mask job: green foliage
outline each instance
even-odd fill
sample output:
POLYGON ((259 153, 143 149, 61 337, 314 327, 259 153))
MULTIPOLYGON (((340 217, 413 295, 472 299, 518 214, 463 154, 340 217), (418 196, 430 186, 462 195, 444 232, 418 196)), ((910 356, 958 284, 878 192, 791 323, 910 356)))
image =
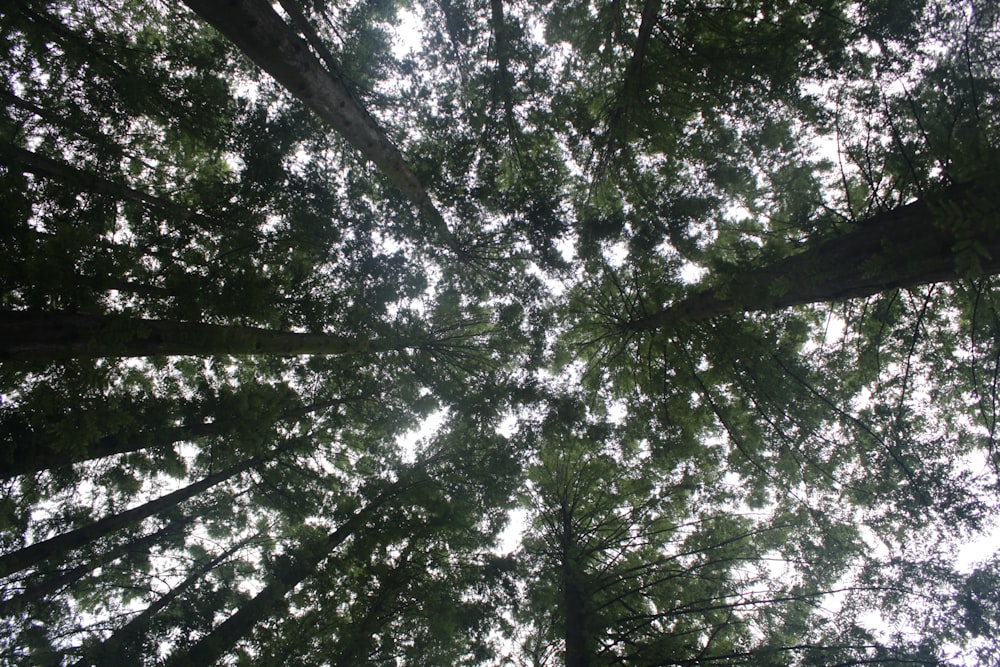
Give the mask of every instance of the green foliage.
MULTIPOLYGON (((243 3, 278 22, 275 34, 330 75, 286 90, 184 4, 22 0, 0 11, 0 558, 64 534, 81 539, 23 565, 0 581, 0 664, 181 663, 216 645, 224 662, 241 665, 657 665, 995 664, 996 558, 959 569, 956 544, 989 531, 997 512, 1000 309, 996 304, 1000 14, 986 0, 541 2, 471 0, 243 3), (316 87, 345 86, 367 120, 334 131, 312 112, 316 87), (206 478, 217 480, 200 493, 107 531, 101 523, 206 478), (181 342, 190 356, 132 356, 130 340, 199 331, 181 342), (351 148, 373 145, 362 124, 398 151, 402 165, 351 148), (311 335, 277 355, 251 354, 288 332, 311 335), (420 40, 405 54, 397 28, 415 18, 420 40), (430 198, 425 202, 395 188, 409 175, 430 198), (101 322, 98 337, 72 322, 101 322)), ((298 73, 302 67, 270 44, 257 51, 298 73)))

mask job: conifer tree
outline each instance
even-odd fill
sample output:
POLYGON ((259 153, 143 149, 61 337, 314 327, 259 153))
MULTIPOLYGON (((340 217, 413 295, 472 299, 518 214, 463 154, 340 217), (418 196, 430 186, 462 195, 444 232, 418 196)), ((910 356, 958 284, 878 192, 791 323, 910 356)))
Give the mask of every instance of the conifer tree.
POLYGON ((994 203, 1000 152, 1000 11, 988 0, 751 2, 672 0, 267 2, 16 0, 0 9, 0 488, 0 663, 15 665, 165 664, 693 665, 994 664, 996 553, 968 566, 957 561, 962 544, 987 538, 997 521, 1000 225, 994 203))

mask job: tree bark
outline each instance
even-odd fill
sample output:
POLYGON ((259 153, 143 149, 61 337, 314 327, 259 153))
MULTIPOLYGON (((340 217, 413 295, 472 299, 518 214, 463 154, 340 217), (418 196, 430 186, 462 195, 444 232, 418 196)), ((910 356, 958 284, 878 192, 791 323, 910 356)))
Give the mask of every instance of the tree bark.
POLYGON ((14 168, 18 168, 25 172, 56 180, 75 187, 81 192, 94 192, 107 195, 121 200, 143 205, 161 213, 180 219, 189 219, 218 226, 211 218, 166 199, 137 190, 124 184, 75 167, 63 162, 7 143, 0 145, 0 162, 14 168))
POLYGON ((110 435, 102 437, 84 448, 63 452, 54 451, 50 443, 42 439, 20 438, 13 442, 7 443, 8 457, 0 463, 0 479, 9 479, 16 476, 60 467, 79 462, 147 449, 157 449, 182 441, 187 441, 223 432, 229 423, 220 421, 211 423, 198 423, 157 429, 125 435, 110 435))
POLYGON ((641 15, 641 19, 632 56, 627 67, 622 87, 622 104, 627 105, 645 103, 637 97, 642 90, 641 81, 641 74, 651 36, 662 9, 662 0, 645 0, 641 15))
POLYGON ((21 311, 0 311, 0 360, 59 360, 76 358, 129 357, 161 355, 239 355, 262 354, 284 356, 309 355, 360 355, 418 346, 417 341, 386 339, 377 340, 322 333, 298 333, 250 327, 135 318, 122 315, 87 315, 57 312, 21 311))
POLYGON ((27 111, 50 124, 59 128, 62 135, 72 134, 103 148, 109 146, 108 136, 74 124, 54 110, 43 107, 28 100, 21 98, 5 90, 0 92, 0 100, 5 100, 12 106, 27 111))
POLYGON ((139 614, 101 643, 84 650, 84 655, 72 667, 86 667, 113 664, 141 664, 142 643, 148 633, 148 627, 155 615, 189 590, 212 570, 250 542, 252 538, 247 538, 236 543, 215 557, 195 568, 183 581, 152 603, 139 614))
POLYGON ((941 193, 875 216, 844 234, 816 242, 798 253, 758 267, 728 276, 724 284, 703 289, 654 313, 627 322, 623 328, 637 332, 668 329, 679 324, 704 320, 721 315, 758 311, 772 311, 798 305, 866 297, 888 290, 958 280, 971 274, 988 275, 1000 274, 1000 218, 989 187, 998 183, 980 183, 953 186, 941 193))
POLYGON ((510 58, 509 31, 505 19, 503 7, 503 0, 490 0, 491 12, 491 26, 493 34, 497 64, 497 81, 494 89, 502 99, 504 117, 510 139, 517 151, 520 137, 520 130, 515 117, 515 111, 512 91, 514 84, 509 65, 510 58))
MULTIPOLYGON (((399 588, 407 583, 408 575, 413 576, 410 566, 410 555, 412 544, 407 546, 396 567, 386 575, 379 578, 377 589, 368 598, 364 613, 350 624, 349 628, 345 629, 344 638, 336 654, 336 664, 345 665, 360 665, 368 662, 366 648, 370 651, 372 638, 385 623, 387 619, 397 614, 398 610, 393 607, 399 588)), ((350 615, 354 618, 354 609, 350 615)))
POLYGON ((25 569, 41 561, 56 558, 71 550, 79 548, 91 542, 177 505, 212 487, 236 476, 292 447, 298 441, 290 441, 267 455, 245 460, 223 471, 210 475, 195 483, 131 509, 104 518, 82 527, 30 545, 0 557, 0 578, 25 569))
POLYGON ((635 129, 631 116, 632 109, 648 107, 648 100, 643 97, 644 89, 642 72, 652 34, 662 9, 662 0, 644 0, 640 23, 637 33, 635 44, 620 86, 611 102, 607 115, 608 143, 606 149, 610 153, 616 153, 623 149, 633 135, 635 129))
POLYGON ((429 196, 400 153, 374 119, 352 93, 341 71, 325 69, 306 43, 274 10, 270 2, 263 0, 184 0, 186 5, 233 43, 251 60, 330 125, 367 159, 374 163, 404 194, 409 201, 421 209, 433 208, 429 196))
POLYGON ((275 572, 273 579, 261 592, 222 623, 188 649, 170 654, 163 667, 181 667, 189 665, 213 665, 240 640, 249 634, 258 622, 279 614, 287 604, 285 599, 288 593, 314 572, 319 565, 339 546, 358 530, 386 503, 417 482, 408 480, 407 474, 364 507, 356 512, 337 529, 318 544, 299 549, 292 557, 289 563, 275 572))
POLYGON ((121 545, 70 568, 42 577, 32 576, 28 585, 17 595, 0 602, 0 617, 16 614, 26 606, 39 602, 63 588, 80 580, 88 573, 100 567, 104 567, 130 552, 146 551, 166 537, 178 532, 193 521, 191 517, 183 517, 147 535, 121 545))
MULTIPOLYGON (((55 451, 51 440, 20 433, 5 443, 1 443, 6 451, 6 458, 0 459, 0 480, 40 471, 53 469, 80 462, 148 449, 156 449, 169 446, 181 441, 191 441, 208 436, 221 435, 233 430, 236 419, 253 419, 243 414, 219 416, 213 422, 195 422, 178 426, 170 426, 132 433, 106 435, 83 447, 66 452, 55 451)), ((342 399, 335 399, 284 411, 277 417, 277 421, 285 421, 299 418, 318 410, 342 403, 342 399)), ((261 428, 270 428, 269 424, 260 424, 261 428)))
POLYGON ((581 573, 575 557, 576 539, 570 508, 562 508, 561 561, 562 591, 563 595, 562 604, 564 617, 565 667, 588 667, 591 663, 587 639, 585 611, 584 607, 585 601, 580 579, 581 573))

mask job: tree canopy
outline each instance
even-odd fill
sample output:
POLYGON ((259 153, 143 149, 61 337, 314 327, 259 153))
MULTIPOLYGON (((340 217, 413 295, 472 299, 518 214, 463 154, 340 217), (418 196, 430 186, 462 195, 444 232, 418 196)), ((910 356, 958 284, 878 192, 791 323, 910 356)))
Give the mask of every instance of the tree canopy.
POLYGON ((0 10, 0 528, 0 663, 14 665, 468 665, 525 667, 630 665, 1000 665, 1000 553, 996 548, 1000 499, 1000 208, 1000 10, 992 0, 635 0, 459 0, 233 1, 13 0, 0 10))

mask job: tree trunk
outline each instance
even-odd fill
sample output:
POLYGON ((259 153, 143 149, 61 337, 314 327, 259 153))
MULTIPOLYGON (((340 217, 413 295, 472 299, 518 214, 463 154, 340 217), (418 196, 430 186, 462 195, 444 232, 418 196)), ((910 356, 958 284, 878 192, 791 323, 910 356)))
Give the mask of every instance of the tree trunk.
POLYGON ((53 449, 52 444, 44 439, 19 438, 15 441, 7 443, 9 457, 0 463, 0 479, 7 479, 24 474, 57 468, 79 462, 147 449, 158 449, 182 441, 187 441, 224 432, 229 422, 215 422, 169 427, 125 435, 107 435, 83 448, 64 452, 53 449))
POLYGON ((178 505, 216 485, 236 476, 292 447, 298 441, 289 441, 266 456, 248 459, 225 470, 206 477, 195 483, 131 509, 102 519, 82 527, 33 544, 0 557, 0 578, 24 569, 44 560, 56 558, 71 550, 76 549, 118 530, 178 505))
POLYGON ((623 150, 636 130, 635 123, 632 118, 632 110, 648 106, 648 96, 644 96, 644 86, 642 78, 642 72, 651 38, 662 9, 663 0, 644 0, 640 22, 631 58, 625 71, 622 83, 612 100, 606 117, 607 140, 606 151, 609 155, 623 150))
POLYGON ((515 108, 512 93, 514 82, 509 66, 510 56, 509 36, 510 32, 506 23, 503 8, 503 0, 490 0, 491 12, 491 23, 497 63, 498 74, 494 89, 502 99, 504 118, 509 137, 516 151, 520 138, 520 129, 515 116, 515 108))
POLYGON ((562 603, 565 626, 564 630, 565 650, 565 667, 588 667, 590 664, 584 607, 584 595, 580 585, 580 571, 574 555, 576 545, 571 513, 565 507, 562 513, 561 558, 562 589, 563 595, 562 603))
POLYGON ((17 614, 26 606, 38 603, 61 589, 78 581, 89 572, 113 562, 125 554, 132 552, 147 551, 165 537, 178 532, 193 521, 190 516, 172 522, 150 534, 125 543, 98 555, 77 565, 47 576, 31 575, 30 582, 19 594, 0 602, 0 617, 17 614))
POLYGON ((148 633, 148 627, 154 616, 190 589, 212 570, 250 542, 252 537, 238 542, 215 557, 195 568, 183 581, 152 603, 138 615, 99 644, 84 650, 84 655, 72 667, 85 667, 115 664, 141 664, 142 644, 148 633))
POLYGON ((137 190, 126 185, 75 167, 55 159, 5 143, 0 146, 0 162, 14 168, 19 168, 25 172, 56 180, 75 187, 81 192, 95 192, 148 207, 162 214, 181 219, 198 221, 209 226, 220 226, 207 216, 190 210, 169 200, 137 190))
MULTIPOLYGON (((0 479, 9 479, 19 475, 58 468, 80 462, 148 449, 156 449, 166 447, 182 441, 192 441, 212 435, 221 435, 233 430, 237 419, 253 419, 253 415, 219 415, 214 422, 197 422, 176 426, 170 426, 137 432, 106 435, 83 447, 66 452, 56 450, 52 441, 46 438, 37 438, 21 431, 5 443, 0 443, 6 450, 5 458, 0 460, 0 479)), ((278 421, 294 420, 321 409, 342 403, 343 399, 335 399, 286 410, 277 417, 278 421)), ((271 427, 269 423, 260 424, 260 428, 271 427)))
MULTIPOLYGON (((614 103, 614 111, 610 121, 612 125, 627 122, 627 116, 628 108, 632 106, 642 106, 648 104, 647 99, 643 99, 640 95, 644 92, 642 81, 642 72, 652 34, 662 10, 663 0, 644 0, 641 18, 632 55, 627 66, 618 97, 614 103)), ((619 132, 624 139, 631 129, 619 125, 611 128, 614 132, 619 132)))
POLYGON ((0 360, 58 360, 76 358, 126 357, 162 355, 194 355, 198 356, 262 354, 284 356, 309 355, 360 355, 415 346, 415 341, 377 340, 322 333, 298 333, 241 326, 134 318, 122 315, 87 315, 58 312, 18 311, 0 311, 0 360))
POLYGON ((184 0, 186 5, 236 45, 245 55, 329 124, 366 158, 372 162, 420 209, 432 206, 429 196, 398 150, 390 141, 382 129, 352 93, 340 71, 325 69, 307 44, 274 10, 270 2, 263 0, 184 0))
POLYGON ((953 186, 941 193, 875 216, 845 234, 816 242, 801 252, 751 270, 731 275, 724 285, 705 289, 650 315, 627 322, 625 328, 631 331, 651 331, 722 315, 753 311, 771 311, 797 305, 865 297, 891 289, 958 280, 969 275, 992 275, 1000 273, 1000 221, 990 188, 998 184, 984 181, 979 183, 953 186))
MULTIPOLYGON (((368 598, 368 603, 362 616, 352 621, 336 654, 336 665, 357 665, 366 664, 373 637, 384 625, 387 619, 400 611, 393 607, 399 588, 406 584, 412 572, 410 565, 410 552, 413 547, 410 543, 403 552, 396 567, 386 575, 379 578, 377 589, 368 598)), ((354 619, 354 609, 351 614, 354 619)))
POLYGON ((188 649, 170 654, 163 667, 181 667, 189 665, 213 665, 240 640, 249 634, 258 622, 281 613, 287 604, 285 600, 287 594, 314 572, 319 565, 339 546, 361 527, 384 505, 415 482, 407 480, 408 474, 395 483, 366 506, 356 512, 336 530, 319 543, 297 550, 288 563, 276 571, 272 580, 261 592, 222 623, 188 649))

